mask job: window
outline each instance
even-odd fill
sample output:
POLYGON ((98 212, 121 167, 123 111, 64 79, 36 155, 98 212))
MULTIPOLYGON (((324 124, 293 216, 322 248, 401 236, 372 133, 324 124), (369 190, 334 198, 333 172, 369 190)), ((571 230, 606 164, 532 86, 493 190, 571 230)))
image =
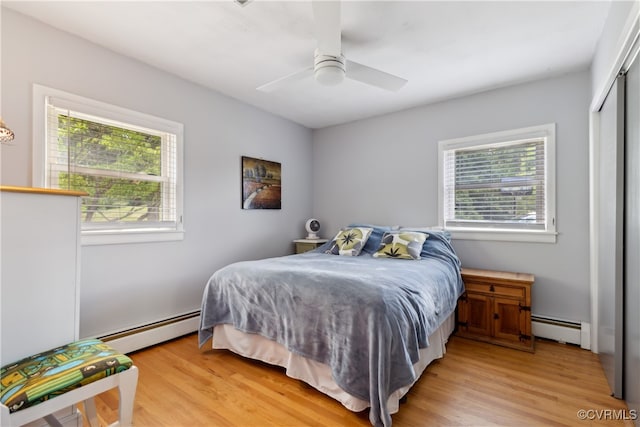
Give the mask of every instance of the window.
POLYGON ((546 125, 444 141, 439 141, 439 206, 440 224, 450 231, 454 238, 555 242, 555 124, 546 125))
POLYGON ((53 89, 34 85, 34 98, 35 140, 40 142, 34 151, 34 181, 45 187, 81 191, 89 194, 82 199, 81 210, 82 244, 96 244, 172 240, 182 239, 182 124, 177 123, 84 98, 53 89))

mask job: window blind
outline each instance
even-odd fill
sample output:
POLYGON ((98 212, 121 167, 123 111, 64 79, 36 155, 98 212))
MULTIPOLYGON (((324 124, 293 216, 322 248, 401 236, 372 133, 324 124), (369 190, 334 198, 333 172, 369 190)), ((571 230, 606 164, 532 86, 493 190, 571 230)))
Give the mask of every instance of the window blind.
POLYGON ((546 137, 521 140, 444 150, 444 225, 450 227, 545 230, 546 226, 545 159, 546 155, 546 137))
POLYGON ((83 231, 155 229, 178 230, 177 191, 177 138, 175 134, 162 129, 154 129, 96 114, 91 109, 51 97, 46 101, 46 187, 88 192, 88 196, 83 198, 81 210, 83 231))

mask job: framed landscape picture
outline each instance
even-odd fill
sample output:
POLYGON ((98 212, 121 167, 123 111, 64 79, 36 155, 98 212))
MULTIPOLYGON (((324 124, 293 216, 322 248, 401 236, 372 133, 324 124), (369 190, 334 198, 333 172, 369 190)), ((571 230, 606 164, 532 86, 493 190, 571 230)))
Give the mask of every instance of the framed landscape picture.
POLYGON ((281 209, 281 163, 243 156, 242 157, 242 209, 281 209))

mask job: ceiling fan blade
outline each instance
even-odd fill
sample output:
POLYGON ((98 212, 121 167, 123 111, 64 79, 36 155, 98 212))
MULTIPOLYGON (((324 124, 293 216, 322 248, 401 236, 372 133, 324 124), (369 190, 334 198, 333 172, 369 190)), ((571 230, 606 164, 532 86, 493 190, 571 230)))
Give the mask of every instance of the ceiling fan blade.
POLYGON ((407 80, 397 76, 349 60, 346 60, 346 77, 367 84, 391 91, 397 91, 407 83, 407 80))
POLYGON ((298 71, 262 85, 256 88, 256 90, 269 93, 280 89, 296 81, 309 77, 313 75, 313 67, 309 67, 301 71, 298 71))
POLYGON ((312 4, 314 17, 315 31, 317 42, 317 48, 322 54, 336 56, 341 54, 341 1, 312 0, 312 4))

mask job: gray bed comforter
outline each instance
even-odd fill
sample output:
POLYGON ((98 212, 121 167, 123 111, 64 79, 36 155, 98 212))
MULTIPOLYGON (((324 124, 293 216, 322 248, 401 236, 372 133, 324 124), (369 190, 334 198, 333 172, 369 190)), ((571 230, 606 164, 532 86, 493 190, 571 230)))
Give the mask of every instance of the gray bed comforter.
POLYGON ((436 235, 429 235, 431 250, 423 250, 422 260, 375 259, 368 252, 356 257, 329 255, 319 250, 303 254, 234 263, 215 272, 208 282, 203 295, 199 341, 201 347, 213 334, 213 327, 219 324, 230 324, 241 331, 258 334, 282 344, 290 351, 330 366, 335 382, 347 392, 370 403, 370 419, 373 425, 392 425, 386 402, 392 392, 417 380, 412 364, 418 361, 420 348, 428 346, 428 337, 453 312, 458 297, 463 290, 458 259, 447 240, 436 235))

